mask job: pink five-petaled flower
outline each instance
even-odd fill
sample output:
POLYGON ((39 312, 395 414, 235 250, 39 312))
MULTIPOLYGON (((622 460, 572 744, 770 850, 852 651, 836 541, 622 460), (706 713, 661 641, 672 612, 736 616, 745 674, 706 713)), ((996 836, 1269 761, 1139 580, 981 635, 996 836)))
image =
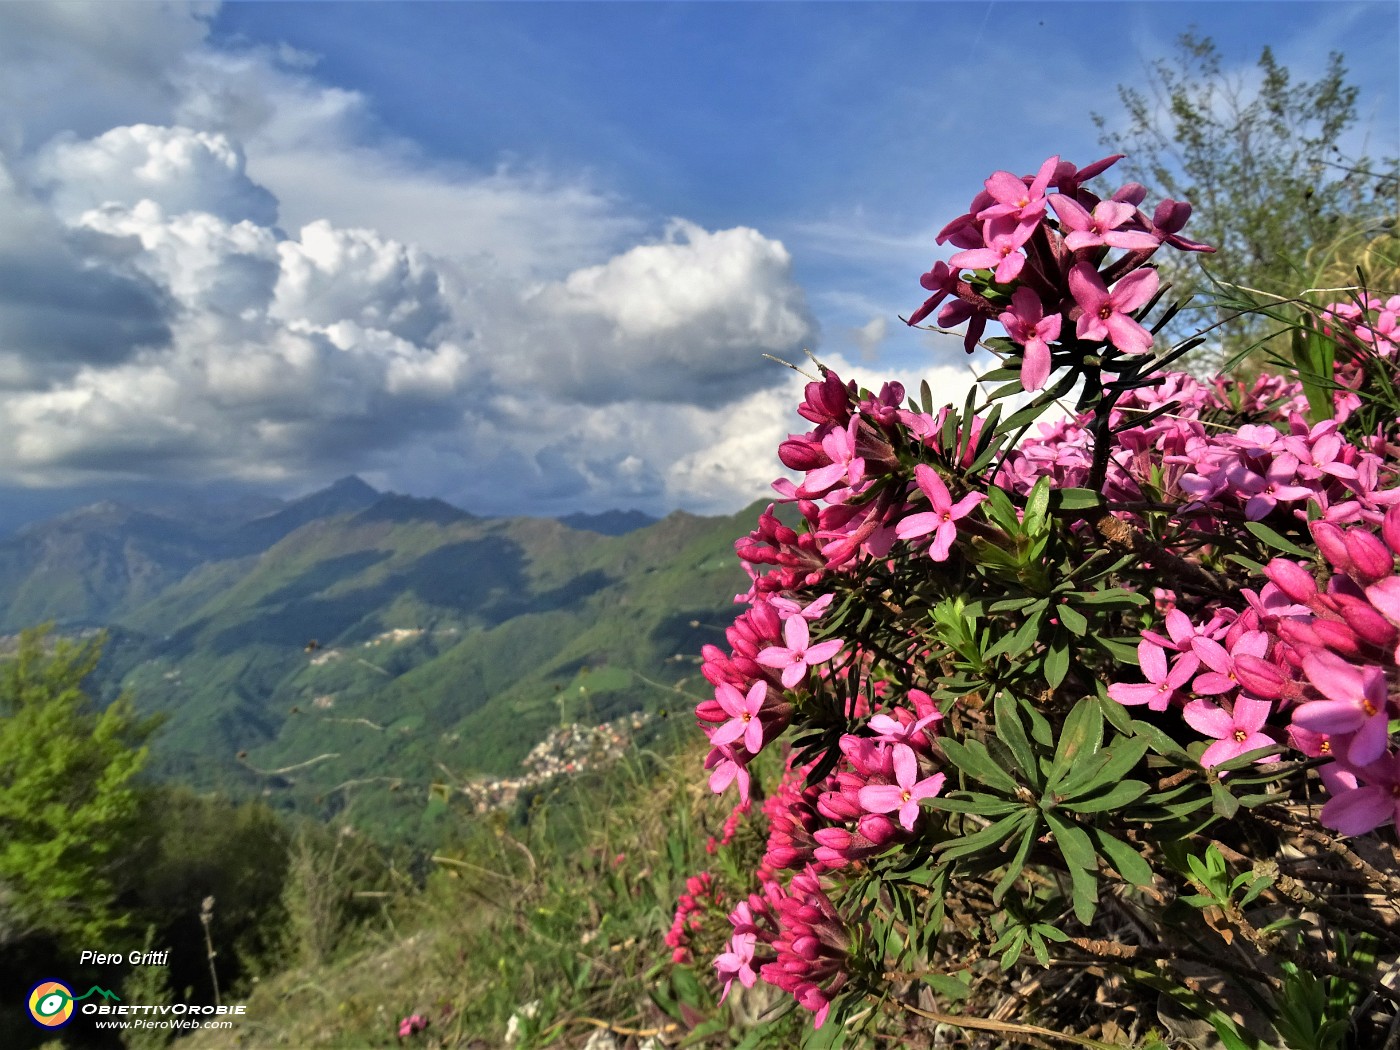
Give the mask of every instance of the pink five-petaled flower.
POLYGON ((896 526, 896 537, 905 540, 921 537, 931 532, 935 534, 930 550, 933 561, 943 561, 947 559, 956 535, 955 521, 967 515, 987 497, 980 493, 970 493, 954 504, 945 484, 939 475, 927 465, 920 464, 915 467, 915 477, 918 486, 928 498, 932 507, 931 511, 915 514, 901 520, 896 526))
POLYGON ((1326 786, 1333 796, 1323 807, 1319 817, 1323 824, 1346 835, 1364 834, 1393 821, 1400 828, 1400 755, 1386 754, 1376 761, 1354 770, 1335 764, 1324 767, 1321 772, 1326 786))
POLYGON ((1034 225, 1043 217, 1046 204, 1045 191, 1060 162, 1059 156, 1053 156, 1043 163, 1035 176, 1028 185, 1025 179, 1003 170, 996 171, 984 183, 987 194, 997 202, 976 212, 976 218, 983 221, 1002 216, 1009 217, 1022 224, 1034 225))
POLYGON ((1024 266, 1025 256, 1019 252, 1035 228, 1035 224, 1026 225, 1017 223, 1010 218, 1000 217, 989 220, 986 225, 985 247, 966 250, 956 254, 949 259, 950 267, 961 269, 994 269, 993 280, 1003 285, 1015 280, 1024 266))
POLYGON ((763 746, 763 725, 758 717, 767 694, 767 682, 760 680, 754 682, 746 696, 731 684, 719 684, 716 689, 716 700, 731 717, 714 731, 709 740, 715 746, 734 743, 742 737, 746 749, 753 754, 757 754, 763 746))
POLYGON ((1068 279, 1071 292, 1082 313, 1077 322, 1077 335, 1084 339, 1107 341, 1125 353, 1138 354, 1150 352, 1153 341, 1152 335, 1128 315, 1151 299, 1158 289, 1159 277, 1153 269, 1140 269, 1120 279, 1110 293, 1096 270, 1087 263, 1080 263, 1071 268, 1068 279))
POLYGON ((1108 695, 1117 702, 1127 706, 1145 704, 1153 711, 1164 711, 1169 707, 1179 691, 1196 672, 1199 666, 1199 659, 1192 653, 1186 653, 1178 657, 1169 670, 1164 648, 1144 638, 1138 645, 1139 664, 1148 681, 1141 684, 1116 683, 1108 686, 1108 695))
POLYGON ((806 620, 799 615, 785 620, 783 631, 786 646, 769 646, 758 653, 756 660, 761 665, 781 670, 781 680, 784 687, 789 689, 794 688, 803 680, 809 667, 819 664, 831 659, 841 650, 843 643, 840 639, 832 639, 813 645, 809 645, 809 632, 806 620))
MULTIPOLYGON (((1206 749, 1200 760, 1202 766, 1212 768, 1258 748, 1274 745, 1277 741, 1261 731, 1273 707, 1269 702, 1240 696, 1235 700, 1232 713, 1210 701, 1193 700, 1184 707, 1182 713, 1184 720, 1196 730, 1217 739, 1206 749)), ((1278 755, 1265 756, 1264 761, 1276 761, 1278 755)))
POLYGON ((919 801, 939 794, 946 779, 945 774, 939 773, 918 781, 918 762, 914 751, 905 744, 895 744, 893 750, 893 764, 897 783, 893 785, 867 785, 859 790, 860 805, 871 813, 882 814, 898 811, 900 824, 907 831, 912 831, 920 812, 919 801))
POLYGON ((1023 356, 1020 380, 1025 391, 1039 390, 1051 371, 1051 355, 1048 343, 1059 337, 1062 321, 1060 314, 1043 317, 1043 306, 1039 297, 1033 290, 1022 286, 1013 294, 1011 309, 1000 314, 998 319, 1011 339, 1023 347, 1023 356))
POLYGON ((1073 199, 1062 194, 1050 196, 1050 202, 1059 216, 1062 228, 1069 231, 1065 238, 1065 245, 1072 250, 1098 246, 1104 246, 1135 250, 1154 249, 1160 242, 1150 233, 1119 229, 1138 213, 1136 208, 1129 204, 1109 201, 1100 202, 1091 213, 1073 199))
POLYGON ((1304 729, 1334 736, 1355 732, 1347 750, 1346 758, 1354 766, 1364 766, 1377 761, 1386 752, 1388 739, 1388 698, 1386 676, 1381 668, 1373 666, 1355 666, 1333 653, 1317 649, 1303 657, 1303 669, 1309 682, 1328 699, 1300 704, 1293 712, 1292 722, 1304 729))
POLYGON ((737 977, 745 988, 752 988, 756 982, 757 976, 752 966, 756 945, 756 934, 752 932, 736 932, 732 936, 728 946, 729 950, 715 958, 714 965, 718 975, 723 983, 723 991, 720 1000, 721 1004, 729 993, 733 980, 737 977))

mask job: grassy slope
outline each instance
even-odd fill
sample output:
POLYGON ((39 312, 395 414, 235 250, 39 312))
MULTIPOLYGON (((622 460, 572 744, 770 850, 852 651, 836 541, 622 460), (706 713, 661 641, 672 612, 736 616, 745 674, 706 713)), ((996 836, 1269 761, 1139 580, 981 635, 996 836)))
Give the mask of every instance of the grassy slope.
POLYGON ((693 1047, 792 1048, 803 1043, 807 1018, 782 1014, 781 1001, 762 989, 735 994, 727 1006, 719 1006, 707 959, 726 925, 721 908, 706 914, 707 938, 698 964, 673 966, 663 939, 687 877, 708 865, 736 863, 759 847, 753 834, 720 857, 707 857, 701 843, 723 821, 727 806, 705 791, 694 746, 667 762, 636 754, 604 778, 570 785, 540 801, 529 828, 518 837, 484 831, 472 840, 442 850, 424 891, 403 887, 386 913, 390 917, 324 966, 304 965, 260 982, 247 1000, 249 1020, 228 1033, 204 1032, 180 1042, 189 1050, 235 1047, 395 1047, 398 1021, 414 1013, 429 1018, 429 1028, 403 1045, 448 1048, 500 1048, 512 1015, 537 1002, 534 1018, 517 1017, 518 1047, 580 1047, 600 1029, 610 1029, 619 1042, 652 1034, 693 1047), (755 1018, 770 1011, 779 1019, 756 1025, 755 1018))

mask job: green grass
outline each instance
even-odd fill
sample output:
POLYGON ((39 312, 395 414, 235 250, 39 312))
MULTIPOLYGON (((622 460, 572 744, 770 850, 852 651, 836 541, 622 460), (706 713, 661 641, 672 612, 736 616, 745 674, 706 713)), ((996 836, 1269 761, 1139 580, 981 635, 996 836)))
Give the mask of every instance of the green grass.
POLYGON ((718 989, 707 962, 727 935, 723 908, 708 913, 698 965, 673 965, 664 938, 687 877, 717 861, 703 850, 706 835, 721 825, 728 807, 708 793, 699 774, 699 754, 691 748, 668 760, 640 750, 605 774, 571 781, 536 799, 526 829, 513 833, 499 817, 481 818, 464 838, 434 854, 432 871, 421 890, 404 881, 385 905, 382 920, 361 931, 354 945, 324 966, 302 966, 260 981, 247 1000, 249 1020, 230 1033, 201 1032, 180 1044, 192 1050, 239 1046, 356 1048, 397 1046, 397 1023, 410 1013, 429 1017, 430 1027, 407 1046, 501 1047, 514 1015, 519 1047, 579 1047, 598 1029, 610 1029, 618 1039, 656 1034, 669 1046, 779 1048, 799 1046, 809 1026, 806 1017, 784 1011, 780 997, 759 991, 735 995, 729 1005, 716 1005, 718 989), (778 1019, 754 1022, 772 1010, 778 1019))

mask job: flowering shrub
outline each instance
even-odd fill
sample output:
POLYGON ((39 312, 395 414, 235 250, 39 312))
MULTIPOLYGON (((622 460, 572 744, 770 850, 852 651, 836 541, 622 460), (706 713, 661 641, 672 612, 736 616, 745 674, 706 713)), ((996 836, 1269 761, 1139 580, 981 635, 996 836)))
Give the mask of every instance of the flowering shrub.
POLYGON ((1399 876, 1391 826, 1400 823, 1400 575, 1400 491, 1396 457, 1397 297, 1364 294, 1317 309, 1292 303, 1293 374, 1207 382, 1167 368, 1202 340, 1159 349, 1153 337, 1173 314, 1150 260, 1158 250, 1212 251, 1182 235, 1191 206, 1168 199, 1144 214, 1145 188, 1130 183, 1103 200, 1086 187, 1119 157, 1080 168, 1054 157, 1029 177, 999 172, 937 239, 960 250, 921 277, 929 296, 908 320, 966 325, 965 346, 986 345, 1002 359, 983 404, 939 407, 891 382, 873 394, 823 368, 797 409, 814 427, 781 443, 778 457, 803 480, 774 483, 781 499, 735 547, 753 579, 724 647, 706 646, 703 670, 715 693, 695 710, 710 740, 710 787, 757 798, 753 759, 776 747, 784 771, 761 805, 768 843, 715 967, 726 989, 764 982, 788 993, 822 1025, 868 997, 953 1024, 927 1002, 966 999, 979 961, 1115 974, 1208 1022, 1231 1049, 1281 1039, 1290 1047, 1377 1046, 1400 998, 1374 975, 1374 959, 1400 949, 1399 876), (1202 967, 1267 1007, 1262 1022, 1203 990, 1202 967), (1076 392, 1074 412, 1030 431, 1053 404, 1076 392), (1030 401, 1003 413, 1007 397, 1026 393, 1030 401))

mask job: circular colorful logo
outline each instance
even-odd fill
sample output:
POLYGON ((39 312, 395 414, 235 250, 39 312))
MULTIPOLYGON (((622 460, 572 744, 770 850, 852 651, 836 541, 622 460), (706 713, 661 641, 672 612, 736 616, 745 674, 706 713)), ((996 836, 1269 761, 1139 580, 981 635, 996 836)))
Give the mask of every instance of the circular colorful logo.
POLYGON ((27 1002, 30 1015, 37 1024, 50 1028, 61 1027, 71 1019, 74 1012, 74 998, 70 989, 62 983, 54 980, 47 980, 39 983, 30 991, 27 1002))

